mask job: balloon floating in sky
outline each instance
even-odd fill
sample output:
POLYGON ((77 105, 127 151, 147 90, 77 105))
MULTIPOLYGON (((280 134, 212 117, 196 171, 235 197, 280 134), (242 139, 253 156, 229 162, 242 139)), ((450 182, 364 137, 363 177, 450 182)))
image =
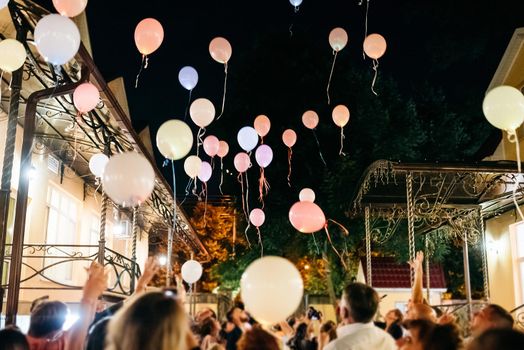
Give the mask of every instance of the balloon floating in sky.
POLYGON ((53 0, 53 4, 58 13, 63 16, 71 17, 75 17, 79 15, 79 14, 83 12, 87 5, 88 0, 53 0))
POLYGON ((17 70, 22 67, 25 62, 27 55, 26 51, 22 43, 14 39, 5 39, 0 42, 0 70, 11 73, 17 70))
POLYGON ((292 162, 291 164, 292 156, 292 148, 296 142, 297 138, 297 136, 295 132, 291 129, 286 129, 288 130, 285 130, 282 136, 283 143, 288 147, 288 167, 289 169, 287 179, 289 188, 290 187, 291 187, 290 179, 292 171, 292 162))
POLYGON ((248 154, 243 152, 240 152, 235 156, 234 161, 234 165, 236 170, 240 173, 242 173, 248 170, 251 164, 251 162, 248 154))
POLYGON ((113 155, 109 160, 104 170, 102 178, 102 182, 104 190, 111 199, 117 204, 126 207, 133 207, 139 205, 147 200, 153 191, 155 183, 155 174, 153 168, 149 162, 144 156, 134 152, 127 152, 113 155))
POLYGON ((220 158, 221 168, 221 178, 219 186, 219 191, 220 189, 221 194, 223 194, 222 190, 223 178, 223 158, 228 154, 229 150, 229 146, 227 142, 222 140, 220 141, 219 142, 219 148, 217 154, 220 158))
POLYGON ((515 134, 516 129, 524 122, 524 97, 521 91, 511 86, 503 86, 505 85, 492 88, 485 96, 482 107, 485 116, 489 123, 499 129, 504 130, 511 134, 515 134))
POLYGON ((202 166, 202 162, 200 158, 198 156, 192 155, 188 157, 187 157, 184 162, 184 169, 186 173, 189 177, 193 179, 197 177, 200 172, 202 166))
POLYGON ((184 66, 179 72, 178 78, 180 83, 185 89, 190 91, 194 89, 196 86, 198 82, 198 74, 195 68, 194 68, 190 66, 184 66))
POLYGON ((104 172, 106 166, 109 161, 109 159, 106 155, 102 153, 97 153, 99 154, 95 154, 90 158, 89 163, 89 168, 92 173, 98 178, 101 178, 104 172))
POLYGON ((202 161, 201 166, 201 168, 198 174, 198 178, 203 182, 205 183, 208 182, 211 177, 212 173, 212 169, 211 165, 207 162, 206 161, 202 161))
POLYGON ((143 67, 145 70, 148 66, 148 56, 159 48, 163 41, 164 35, 164 31, 160 22, 153 18, 146 18, 139 22, 135 29, 134 36, 136 46, 138 50, 142 55, 142 61, 141 66, 136 78, 135 89, 138 85, 138 80, 143 67))
POLYGON ((330 46, 331 46, 334 52, 333 62, 330 73, 326 90, 327 96, 328 104, 330 104, 330 95, 329 91, 336 60, 339 51, 341 51, 346 45, 348 41, 348 36, 346 32, 343 28, 334 28, 330 33, 328 38, 330 46))
POLYGON ((217 118, 217 121, 221 117, 224 111, 226 94, 227 88, 228 64, 232 54, 232 49, 231 45, 228 40, 222 37, 216 37, 210 42, 209 47, 209 52, 212 58, 216 61, 223 64, 225 73, 224 82, 223 92, 222 109, 220 114, 217 118))
POLYGON ((244 151, 249 152, 255 148, 258 142, 258 135, 255 129, 251 127, 247 126, 241 128, 238 133, 237 136, 237 140, 240 146, 244 151))
POLYGON ((288 260, 281 257, 273 256, 268 256, 256 260, 248 266, 242 275, 241 283, 242 298, 245 304, 246 309, 255 319, 263 324, 269 325, 284 321, 296 311, 302 299, 303 293, 303 282, 300 274, 296 267, 288 260))
POLYGON ((73 101, 75 106, 80 113, 88 113, 96 107, 100 101, 100 95, 99 91, 97 87, 90 82, 80 84, 74 91, 73 94, 73 101))
POLYGON ((66 17, 56 14, 52 14, 42 17, 38 22, 34 31, 34 39, 37 49, 46 61, 54 65, 63 65, 73 58, 78 51, 80 44, 80 34, 78 28, 72 20, 66 17))
POLYGON ((192 260, 188 260, 182 265, 181 270, 181 274, 184 281, 189 284, 192 284, 196 282, 201 278, 202 274, 203 271, 202 266, 198 261, 192 260))
POLYGON ((386 50, 387 46, 386 41, 382 35, 374 33, 369 35, 365 38, 363 46, 365 54, 373 60, 373 64, 374 76, 371 87, 372 92, 376 95, 378 94, 374 91, 374 86, 377 78, 378 72, 378 59, 382 57, 386 50))
POLYGON ((272 162, 273 156, 273 152, 270 146, 264 144, 259 146, 256 150, 255 154, 255 158, 257 163, 260 167, 259 190, 259 199, 262 203, 262 207, 264 207, 264 203, 263 199, 265 193, 267 195, 269 189, 269 185, 266 178, 264 169, 272 162))
POLYGON ((218 154, 220 143, 219 139, 215 136, 213 135, 209 135, 204 139, 203 143, 203 147, 205 152, 208 156, 213 157, 218 154))
POLYGON ((164 122, 157 131, 156 144, 160 152, 166 159, 177 160, 184 158, 191 150, 193 143, 193 135, 189 126, 184 121, 174 119, 164 122))
POLYGON ((317 113, 315 111, 309 110, 304 113, 302 117, 302 121, 305 127, 312 130, 316 128, 319 122, 319 118, 317 113))
POLYGON ((213 120, 215 116, 215 108, 211 101, 207 99, 203 98, 199 98, 194 101, 191 105, 189 111, 191 118, 195 124, 201 128, 207 127, 213 120))
POLYGON ((341 128, 341 147, 339 153, 339 155, 346 155, 343 151, 343 142, 345 137, 344 134, 343 130, 344 126, 348 123, 350 117, 350 113, 348 108, 344 105, 338 105, 333 109, 332 113, 332 117, 334 122, 337 126, 341 128))
POLYGON ((304 201, 313 203, 315 200, 315 193, 312 189, 308 188, 304 188, 300 191, 299 195, 299 199, 301 202, 304 201))
POLYGON ((290 4, 295 7, 295 12, 297 12, 299 8, 299 7, 303 1, 304 0, 289 0, 290 4))
POLYGON ((312 202, 306 201, 299 201, 294 204, 290 209, 289 214, 289 219, 293 227, 300 232, 305 233, 313 233, 318 231, 324 228, 326 224, 326 219, 324 214, 321 208, 316 204, 312 202))
POLYGON ((254 127, 256 131, 261 138, 263 141, 263 139, 268 133, 271 127, 271 123, 269 118, 265 115, 260 115, 255 118, 254 125, 254 127))

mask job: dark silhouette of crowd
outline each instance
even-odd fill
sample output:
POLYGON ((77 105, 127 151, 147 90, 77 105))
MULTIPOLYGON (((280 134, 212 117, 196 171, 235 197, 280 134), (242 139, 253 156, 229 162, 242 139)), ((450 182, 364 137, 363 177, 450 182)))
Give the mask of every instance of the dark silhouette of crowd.
POLYGON ((458 349, 473 350, 524 349, 524 334, 514 328, 514 321, 510 313, 498 305, 488 304, 473 315, 469 329, 460 329, 453 315, 437 313, 422 296, 422 270, 423 254, 419 252, 411 264, 415 271, 415 281, 405 315, 398 309, 387 311, 383 322, 376 322, 380 297, 374 289, 362 283, 350 283, 344 289, 337 309, 338 323, 325 319, 321 312, 311 307, 301 314, 294 315, 275 325, 261 325, 249 313, 241 301, 237 299, 222 321, 211 308, 203 308, 190 317, 184 308, 185 292, 182 281, 178 278, 176 288, 150 291, 146 291, 146 287, 158 270, 158 264, 152 257, 148 260, 133 296, 102 311, 99 310, 99 298, 107 287, 107 275, 102 266, 93 262, 87 271, 88 275, 80 303, 81 315, 70 329, 64 332, 63 327, 68 311, 67 305, 59 301, 40 300, 32 307, 29 330, 26 335, 12 326, 0 330, 0 350, 169 350, 340 350, 344 349, 411 350, 453 350, 458 349), (472 334, 464 340, 463 334, 472 334))

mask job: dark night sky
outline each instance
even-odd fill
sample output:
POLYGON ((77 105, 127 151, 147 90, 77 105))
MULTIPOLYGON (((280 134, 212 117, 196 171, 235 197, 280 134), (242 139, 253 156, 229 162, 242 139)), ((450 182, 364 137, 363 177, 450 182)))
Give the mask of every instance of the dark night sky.
MULTIPOLYGON (((315 90, 324 91, 332 57, 327 38, 331 28, 342 26, 349 34, 349 44, 339 55, 335 77, 344 74, 342 62, 370 71, 370 61, 362 59, 365 6, 358 6, 359 0, 304 0, 297 14, 287 0, 230 1, 180 1, 150 0, 146 1, 90 0, 87 9, 94 59, 107 81, 121 75, 125 78, 132 119, 137 131, 151 124, 154 139, 155 131, 162 122, 174 117, 182 118, 186 107, 187 93, 177 82, 178 69, 186 65, 194 66, 199 71, 199 82, 193 93, 194 98, 205 97, 211 100, 219 111, 222 95, 223 67, 211 59, 208 50, 209 41, 216 36, 225 36, 233 46, 225 114, 215 127, 217 135, 236 145, 236 132, 241 126, 250 125, 258 114, 268 114, 272 121, 274 132, 279 133, 286 127, 301 128, 300 115, 307 109, 317 109, 316 101, 309 106, 294 103, 303 95, 315 90), (145 17, 154 17, 163 24, 165 35, 163 45, 150 56, 150 67, 142 73, 138 90, 133 85, 140 62, 140 56, 134 45, 133 35, 136 24, 145 17), (239 95, 248 110, 246 115, 229 116, 227 112, 239 95), (318 71, 326 76, 320 81, 307 79, 311 62, 319 62, 318 71), (269 72, 258 81, 246 79, 260 69, 269 72), (294 35, 290 37, 289 28, 292 23, 294 35)), ((524 0, 371 0, 369 12, 369 33, 380 32, 388 41, 388 50, 380 62, 380 73, 395 80, 402 89, 422 80, 443 90, 453 110, 459 114, 466 105, 478 106, 478 123, 485 123, 481 110, 482 97, 494 73, 515 28, 524 26, 524 0)), ((38 1, 50 10, 49 1, 38 1)), ((325 95, 320 95, 317 99, 325 104, 325 95)), ((334 90, 345 88, 334 84, 334 90)))

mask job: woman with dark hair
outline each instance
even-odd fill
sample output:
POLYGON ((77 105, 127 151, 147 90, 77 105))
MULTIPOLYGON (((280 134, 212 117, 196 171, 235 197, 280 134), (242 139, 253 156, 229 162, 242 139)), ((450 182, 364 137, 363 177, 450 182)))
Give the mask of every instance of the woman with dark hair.
POLYGON ((320 338, 318 344, 318 350, 322 350, 324 347, 326 345, 337 338, 336 328, 336 324, 332 321, 328 321, 323 324, 322 325, 320 329, 320 338))
POLYGON ((403 334, 402 330, 401 325, 403 318, 402 312, 398 309, 392 309, 387 313, 385 317, 386 325, 385 331, 389 333, 395 340, 402 338, 403 334))
POLYGON ((402 343, 400 347, 401 350, 458 350, 463 348, 463 344, 459 329, 454 323, 440 325, 427 320, 418 319, 420 320, 408 320, 403 324, 409 333, 402 339, 402 343))
POLYGON ((274 336, 260 328, 256 327, 244 333, 243 334, 237 344, 237 350, 280 350, 278 343, 278 341, 274 336))
POLYGON ((294 336, 289 340, 287 344, 291 350, 317 350, 317 342, 315 341, 309 340, 308 327, 307 323, 300 323, 297 328, 294 336))
POLYGON ((27 341, 26 336, 16 328, 7 328, 0 330, 0 350, 29 350, 29 345, 27 341))
POLYGON ((200 335, 202 340, 201 345, 201 350, 208 350, 212 348, 215 344, 220 344, 219 333, 221 328, 220 325, 216 319, 212 317, 208 317, 201 323, 200 328, 200 335))

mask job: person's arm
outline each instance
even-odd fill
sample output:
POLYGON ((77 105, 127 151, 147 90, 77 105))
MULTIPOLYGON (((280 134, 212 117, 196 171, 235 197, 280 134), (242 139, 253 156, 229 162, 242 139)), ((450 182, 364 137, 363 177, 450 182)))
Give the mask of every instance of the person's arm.
POLYGON ((178 275, 175 275, 176 285, 178 299, 179 299, 181 303, 184 303, 186 298, 186 291, 184 285, 183 280, 180 274, 176 274, 178 275))
POLYGON ((103 266, 94 261, 93 261, 88 269, 87 268, 88 277, 83 289, 83 295, 80 304, 80 317, 69 330, 65 334, 65 350, 74 350, 83 349, 85 340, 87 335, 88 329, 93 320, 95 315, 98 298, 107 287, 107 274, 105 271, 103 266))
POLYGON ((135 290, 135 294, 139 294, 145 291, 149 283, 158 271, 159 269, 159 265, 157 259, 151 255, 147 260, 145 264, 143 273, 137 281, 136 289, 135 290))
POLYGON ((423 263, 424 255, 422 251, 418 251, 414 260, 410 262, 410 266, 414 269, 414 282, 412 288, 412 302, 416 304, 423 304, 423 267, 422 269, 423 263))

